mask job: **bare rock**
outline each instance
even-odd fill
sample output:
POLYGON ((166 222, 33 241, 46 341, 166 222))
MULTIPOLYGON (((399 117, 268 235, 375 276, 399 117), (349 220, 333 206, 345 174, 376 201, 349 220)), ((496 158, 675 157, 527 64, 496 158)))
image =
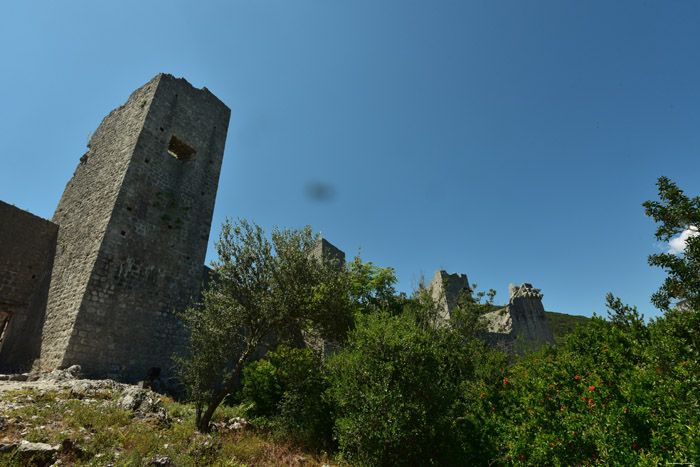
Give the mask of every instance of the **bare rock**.
POLYGON ((162 405, 162 400, 160 396, 150 391, 142 389, 138 387, 130 386, 123 391, 117 403, 120 408, 134 412, 136 418, 146 421, 153 421, 167 424, 170 420, 166 410, 162 405))
POLYGON ((0 443, 0 453, 6 453, 14 451, 17 447, 17 443, 8 444, 0 443))
POLYGON ((7 375, 10 377, 6 380, 11 381, 22 382, 27 381, 29 375, 26 373, 19 373, 21 374, 17 374, 7 375))
POLYGON ((74 380, 82 378, 82 370, 80 365, 74 365, 64 369, 55 369, 47 375, 43 378, 50 381, 59 382, 74 380))
POLYGON ((145 465, 152 467, 176 467, 176 464, 167 456, 161 455, 158 455, 143 459, 145 465))
POLYGON ((230 418, 226 418, 223 422, 213 423, 214 428, 218 431, 238 431, 242 430, 249 425, 248 421, 241 417, 234 417, 230 418))
POLYGON ((51 463, 58 452, 59 448, 59 445, 51 445, 44 443, 31 443, 23 440, 16 449, 16 453, 18 454, 25 464, 30 464, 45 465, 51 463))

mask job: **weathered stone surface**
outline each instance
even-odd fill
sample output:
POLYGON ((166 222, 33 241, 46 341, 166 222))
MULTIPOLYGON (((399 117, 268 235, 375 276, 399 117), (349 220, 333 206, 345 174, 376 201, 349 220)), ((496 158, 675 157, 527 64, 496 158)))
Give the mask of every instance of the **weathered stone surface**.
POLYGON ((181 351, 188 337, 175 312, 184 310, 192 297, 198 297, 231 110, 205 88, 196 89, 185 80, 161 73, 133 93, 125 103, 106 116, 92 136, 50 222, 0 202, 0 323, 0 337, 6 328, 6 337, 0 341, 0 365, 19 365, 41 356, 34 368, 45 372, 77 364, 90 377, 111 377, 130 382, 142 379, 150 367, 163 368, 163 380, 167 380, 173 354, 181 351))
POLYGON ((344 252, 328 241, 324 238, 320 238, 314 246, 312 253, 313 256, 320 260, 324 260, 329 261, 335 264, 339 267, 344 267, 346 257, 344 252))
POLYGON ((58 382, 75 380, 82 378, 82 369, 80 365, 73 365, 69 367, 64 369, 55 369, 43 377, 45 379, 58 382))
POLYGON ((17 381, 19 382, 28 380, 28 374, 26 373, 22 373, 20 374, 14 374, 8 375, 8 376, 7 380, 12 381, 17 381))
POLYGON ((485 316, 488 322, 486 336, 488 341, 494 345, 517 346, 519 338, 523 348, 542 346, 547 343, 555 345, 554 337, 548 322, 542 302, 543 295, 529 283, 525 283, 520 286, 509 284, 510 300, 504 309, 492 312, 485 316))
MULTIPOLYGON (((509 285, 510 298, 505 308, 489 313, 485 317, 487 324, 487 331, 481 334, 489 344, 500 347, 509 352, 521 351, 525 349, 540 346, 547 343, 554 345, 555 341, 542 304, 542 294, 527 283, 520 286, 509 285)), ((432 296, 438 307, 438 317, 439 323, 448 323, 452 316, 452 312, 463 295, 471 292, 466 274, 449 274, 443 270, 437 270, 429 286, 432 296)))
POLYGON ((59 445, 51 445, 44 443, 31 443, 23 440, 17 447, 16 450, 17 454, 26 462, 30 461, 36 465, 45 465, 51 462, 56 454, 58 453, 59 445))
POLYGON ((161 455, 158 455, 143 459, 145 465, 152 467, 176 467, 176 464, 167 456, 161 455))
POLYGON ((14 451, 17 447, 17 443, 9 443, 11 444, 0 443, 0 453, 5 453, 14 451))
POLYGON ((214 428, 219 431, 237 431, 242 430, 249 425, 248 421, 242 417, 233 417, 231 418, 226 418, 224 421, 213 424, 214 428))
POLYGON ((44 317, 58 232, 58 226, 50 221, 38 217, 9 204, 0 201, 0 367, 13 370, 26 365, 39 356, 42 326, 44 317))
POLYGON ((151 391, 142 389, 134 386, 128 386, 123 391, 117 403, 120 408, 134 412, 136 417, 143 420, 150 420, 161 423, 169 423, 170 420, 166 410, 162 405, 162 401, 161 397, 151 391))
POLYGON ((449 321, 452 316, 452 310, 457 306, 460 299, 463 295, 471 292, 466 274, 449 274, 443 270, 437 270, 429 285, 432 296, 438 307, 438 319, 445 321, 449 321))

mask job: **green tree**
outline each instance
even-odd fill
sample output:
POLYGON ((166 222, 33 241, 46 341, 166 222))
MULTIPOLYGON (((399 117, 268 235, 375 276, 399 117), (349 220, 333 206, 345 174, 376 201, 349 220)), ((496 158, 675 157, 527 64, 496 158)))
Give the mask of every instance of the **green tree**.
POLYGON ((347 264, 350 277, 350 296, 356 314, 365 314, 381 310, 388 311, 393 314, 400 312, 402 306, 406 299, 405 294, 397 294, 394 286, 397 282, 393 268, 383 268, 375 265, 371 262, 363 263, 359 255, 347 264))
POLYGON ((463 301, 463 309, 453 311, 459 325, 436 324, 436 304, 428 290, 420 290, 404 306, 403 312, 396 314, 381 308, 358 316, 355 329, 350 333, 347 346, 334 356, 328 365, 329 377, 328 396, 334 408, 335 418, 334 434, 344 457, 358 465, 481 465, 491 452, 486 446, 476 419, 470 418, 471 397, 476 391, 471 385, 474 380, 498 374, 505 360, 487 357, 490 351, 477 338, 479 304, 468 300, 463 301))
POLYGON ((223 225, 219 240, 216 244, 218 259, 213 265, 215 278, 208 289, 204 291, 202 304, 190 308, 181 316, 190 335, 187 357, 176 358, 180 377, 196 407, 196 424, 199 431, 207 432, 210 428, 210 421, 216 409, 237 384, 246 361, 266 342, 298 339, 304 329, 312 329, 321 336, 341 340, 351 321, 351 313, 348 298, 348 281, 345 269, 328 258, 320 260, 311 253, 317 239, 308 226, 299 230, 274 228, 269 241, 259 226, 240 219, 234 224, 228 218, 223 225))
MULTIPOLYGON (((673 301, 684 301, 685 305, 695 310, 700 309, 700 236, 691 234, 687 239, 685 249, 681 254, 665 253, 651 254, 648 260, 650 265, 662 267, 668 272, 668 276, 658 291, 652 295, 652 301, 655 306, 663 310, 670 310, 673 301)), ((660 201, 648 201, 643 203, 646 215, 660 224, 655 233, 656 239, 667 242, 675 236, 687 231, 698 233, 700 226, 700 197, 690 198, 672 182, 666 177, 660 177, 657 182, 660 201)))

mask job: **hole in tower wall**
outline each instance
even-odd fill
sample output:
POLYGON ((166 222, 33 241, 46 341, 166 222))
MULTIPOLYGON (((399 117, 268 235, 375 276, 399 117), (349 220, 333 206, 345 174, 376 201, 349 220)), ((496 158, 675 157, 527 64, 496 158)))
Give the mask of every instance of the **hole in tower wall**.
POLYGON ((196 150, 175 136, 173 135, 170 140, 168 148, 168 153, 179 160, 183 161, 187 161, 195 159, 196 154, 196 150))

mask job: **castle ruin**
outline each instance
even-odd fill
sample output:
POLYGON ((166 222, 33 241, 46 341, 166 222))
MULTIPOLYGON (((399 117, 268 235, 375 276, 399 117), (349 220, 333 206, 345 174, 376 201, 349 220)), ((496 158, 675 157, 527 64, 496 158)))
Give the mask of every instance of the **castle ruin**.
POLYGON ((109 375, 127 381, 142 379, 150 367, 171 368, 170 358, 187 340, 174 310, 185 310, 191 299, 199 294, 230 114, 230 109, 206 89, 195 89, 185 80, 161 73, 133 93, 124 105, 112 111, 99 125, 64 192, 51 221, 44 220, 4 203, 0 204, 0 339, 0 366, 11 367, 34 361, 35 369, 46 370, 78 364, 87 376, 109 375))
MULTIPOLYGON (((160 73, 143 86, 132 93, 125 104, 112 111, 99 125, 65 190, 50 222, 0 201, 0 368, 48 371, 79 364, 85 376, 110 378, 130 382, 143 379, 152 368, 159 368, 165 378, 171 375, 172 355, 183 350, 188 338, 178 316, 199 295, 201 284, 210 278, 204 264, 231 110, 205 88, 196 89, 185 80, 160 73)), ((505 309, 490 315, 488 338, 500 342, 512 342, 519 336, 541 343, 554 343, 541 302, 541 295, 526 283, 521 287, 511 286, 511 298, 505 309)), ((466 275, 438 271, 430 286, 440 306, 440 319, 447 323, 462 293, 471 293, 466 275)), ((345 264, 345 254, 322 238, 312 254, 345 264)))
MULTIPOLYGON (((486 328, 482 335, 486 342, 509 352, 522 351, 547 344, 555 345, 555 341, 542 302, 543 295, 529 283, 525 283, 520 286, 509 284, 509 301, 504 308, 488 313, 484 317, 486 328)), ((452 311, 458 306, 463 295, 471 293, 466 274, 449 274, 443 270, 438 270, 429 285, 429 290, 438 307, 438 318, 445 323, 452 318, 452 311)))

